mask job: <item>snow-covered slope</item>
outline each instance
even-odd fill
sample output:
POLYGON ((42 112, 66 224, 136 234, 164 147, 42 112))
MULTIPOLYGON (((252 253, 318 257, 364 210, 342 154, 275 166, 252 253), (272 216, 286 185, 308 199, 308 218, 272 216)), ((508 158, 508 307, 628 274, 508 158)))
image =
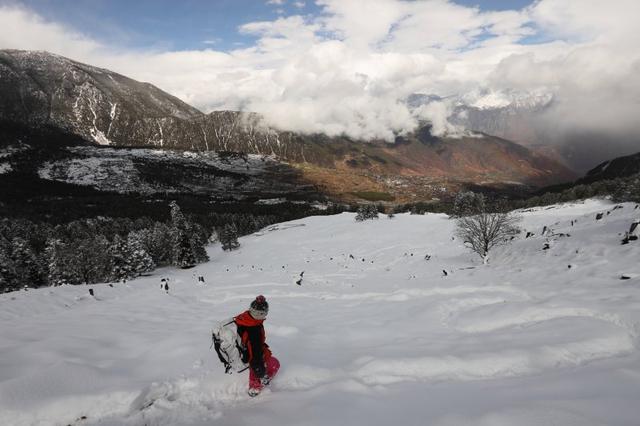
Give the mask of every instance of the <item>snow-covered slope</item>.
POLYGON ((484 266, 452 236, 454 223, 443 215, 404 215, 356 224, 352 214, 311 218, 277 225, 241 239, 241 249, 226 254, 217 246, 210 246, 211 262, 191 270, 160 270, 154 275, 123 284, 93 286, 95 299, 84 286, 39 289, 0 295, 0 424, 21 425, 390 425, 637 425, 640 414, 640 355, 638 351, 640 320, 640 241, 621 246, 621 235, 640 214, 632 203, 618 208, 603 200, 522 211, 524 229, 537 235, 526 239, 524 233, 510 246, 496 250, 490 265, 484 266), (264 294, 272 305, 266 324, 268 342, 283 366, 270 388, 254 400, 246 395, 246 374, 226 375, 209 346, 209 331, 213 322, 240 313, 257 294, 264 294), (169 278, 169 294, 160 289, 161 278, 169 278), (294 284, 304 270, 302 286, 294 284), (601 221, 594 220, 598 212, 606 213, 601 221), (206 284, 198 284, 197 276, 204 276, 206 284), (544 225, 552 230, 542 237, 544 225))
POLYGON ((249 196, 291 195, 309 192, 310 188, 299 181, 295 170, 271 157, 253 154, 241 154, 140 149, 81 147, 70 147, 63 150, 54 161, 46 161, 38 167, 38 175, 43 180, 64 182, 77 185, 93 187, 101 191, 111 191, 121 193, 155 194, 160 193, 200 193, 223 198, 233 197, 239 199, 249 196))

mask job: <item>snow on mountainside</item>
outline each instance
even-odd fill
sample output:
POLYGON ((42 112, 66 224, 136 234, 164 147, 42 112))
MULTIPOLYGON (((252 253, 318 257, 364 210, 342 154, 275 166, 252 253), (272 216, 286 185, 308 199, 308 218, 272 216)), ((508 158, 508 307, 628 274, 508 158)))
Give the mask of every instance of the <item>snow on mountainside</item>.
POLYGON ((459 113, 468 109, 489 110, 493 110, 508 109, 513 112, 534 111, 540 111, 547 107, 553 100, 553 94, 544 91, 534 92, 529 92, 514 90, 494 90, 484 89, 471 91, 463 94, 441 97, 436 95, 416 94, 410 95, 407 100, 407 104, 413 109, 434 102, 446 102, 459 113))
POLYGON ((610 159, 635 153, 639 145, 637 135, 575 128, 561 128, 556 121, 562 116, 563 100, 552 93, 544 90, 531 91, 482 89, 465 93, 441 97, 433 95, 413 94, 407 100, 407 104, 414 109, 434 102, 444 104, 447 112, 446 118, 448 125, 468 131, 481 133, 513 141, 531 150, 561 163, 580 174, 586 173, 598 164, 610 159))
POLYGON ((504 90, 500 91, 484 89, 444 98, 431 95, 413 95, 408 99, 408 103, 413 109, 432 102, 446 103, 449 113, 447 120, 454 126, 474 132, 478 132, 506 139, 515 141, 526 146, 532 146, 541 141, 534 124, 540 114, 546 111, 553 101, 553 94, 545 92, 525 92, 514 90, 504 90))
POLYGON ((107 70, 87 65, 50 53, 12 50, 0 50, 0 115, 3 119, 42 125, 46 124, 58 126, 101 144, 112 144, 127 141, 130 146, 143 141, 154 141, 160 146, 163 142, 163 134, 175 131, 182 121, 204 116, 201 112, 150 84, 139 82, 107 70))
POLYGON ((17 123, 30 128, 38 126, 53 126, 101 145, 204 151, 230 151, 273 156, 299 166, 308 180, 343 200, 353 200, 353 193, 383 193, 400 201, 432 198, 433 194, 421 194, 422 178, 442 181, 489 182, 521 182, 528 185, 538 186, 561 182, 574 178, 573 173, 560 164, 529 152, 513 143, 492 138, 436 138, 430 135, 431 127, 425 126, 398 137, 393 144, 383 140, 355 141, 345 137, 328 137, 324 135, 294 133, 269 127, 259 115, 245 112, 219 111, 204 114, 152 85, 135 81, 115 73, 44 52, 0 50, 0 123, 17 123), (386 177, 398 177, 414 180, 407 191, 385 185, 386 177))
POLYGON ((240 198, 245 194, 285 194, 305 191, 304 185, 295 179, 295 171, 269 157, 251 154, 224 154, 212 152, 199 153, 186 151, 181 152, 165 150, 97 148, 91 147, 68 147, 66 151, 69 157, 43 163, 38 170, 38 174, 41 179, 92 187, 102 191, 148 194, 159 193, 206 193, 219 196, 240 198))
POLYGON ((239 251, 222 252, 218 246, 208 248, 212 261, 191 270, 161 269, 153 275, 113 286, 92 285, 96 297, 89 296, 87 286, 47 288, 0 295, 0 425, 284 425, 288 424, 411 425, 637 425, 640 410, 636 399, 640 391, 640 265, 640 241, 621 246, 621 235, 640 214, 633 204, 613 205, 606 201, 591 201, 522 211, 522 229, 537 234, 529 239, 522 234, 510 246, 496 250, 490 265, 484 266, 452 236, 454 222, 444 215, 404 215, 356 224, 353 214, 310 218, 276 225, 242 238, 239 251), (226 376, 208 342, 212 323, 240 313, 257 294, 265 294, 271 305, 266 324, 267 341, 283 366, 268 390, 253 400, 246 395, 246 374, 226 376), (169 294, 159 288, 161 278, 169 278, 169 294), (609 211, 600 222, 594 216, 609 211), (294 284, 304 270, 301 286, 294 284), (552 230, 541 236, 544 225, 552 230))
POLYGON ((457 102, 457 106, 462 107, 466 106, 478 109, 495 109, 508 108, 514 111, 538 111, 543 109, 549 105, 553 99, 553 94, 545 92, 526 92, 514 90, 505 90, 501 91, 487 90, 478 90, 461 95, 457 102))

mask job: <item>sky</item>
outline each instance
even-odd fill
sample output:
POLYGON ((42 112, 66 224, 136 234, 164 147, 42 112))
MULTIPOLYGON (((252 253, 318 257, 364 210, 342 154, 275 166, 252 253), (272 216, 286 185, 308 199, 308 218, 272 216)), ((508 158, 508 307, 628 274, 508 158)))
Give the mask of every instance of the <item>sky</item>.
POLYGON ((45 50, 118 72, 138 80, 149 82, 206 112, 223 109, 248 110, 262 113, 270 124, 281 129, 392 140, 396 134, 414 129, 421 120, 433 121, 436 134, 455 133, 456 129, 448 122, 453 110, 450 101, 439 101, 415 110, 408 108, 405 101, 412 93, 432 94, 477 105, 500 104, 517 97, 540 96, 554 99, 546 124, 560 132, 574 130, 636 134, 640 131, 640 31, 636 30, 640 4, 637 0, 389 0, 291 0, 139 1, 0 0, 0 48, 45 50))
MULTIPOLYGON (((49 21, 62 23, 103 42, 124 45, 129 47, 180 50, 213 48, 226 51, 251 44, 255 38, 239 32, 238 28, 246 22, 270 20, 293 15, 318 15, 323 9, 312 0, 212 0, 186 0, 182 1, 160 0, 140 0, 134 1, 112 0, 54 0, 25 0, 0 3, 27 7, 49 21)), ((463 0, 455 3, 468 6, 477 6, 484 10, 504 10, 526 7, 534 0, 463 0)))

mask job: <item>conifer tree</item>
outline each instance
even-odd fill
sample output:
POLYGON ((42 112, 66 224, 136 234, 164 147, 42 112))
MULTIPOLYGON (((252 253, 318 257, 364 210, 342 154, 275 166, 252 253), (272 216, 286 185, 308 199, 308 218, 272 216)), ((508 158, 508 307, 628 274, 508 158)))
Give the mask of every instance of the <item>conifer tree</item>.
POLYGON ((132 257, 127 242, 123 238, 116 234, 109 248, 110 261, 111 267, 110 279, 116 281, 124 281, 135 275, 134 268, 131 262, 132 257))
POLYGON ((360 206, 357 210, 355 221, 361 221, 373 219, 378 219, 378 208, 374 205, 371 204, 367 205, 360 206))
POLYGON ((37 262, 37 259, 27 241, 21 238, 14 238, 11 243, 11 247, 12 249, 9 262, 12 266, 15 281, 13 286, 17 288, 25 286, 36 287, 39 283, 40 279, 39 266, 37 262))
POLYGON ((142 230, 137 232, 144 247, 147 252, 151 257, 155 265, 160 266, 172 264, 173 258, 173 236, 172 227, 164 223, 156 222, 152 228, 142 230))
POLYGON ((66 271, 67 267, 65 263, 65 244, 59 239, 52 238, 48 240, 45 249, 45 258, 47 266, 47 283, 52 286, 57 286, 69 283, 66 271))
POLYGON ((184 268, 189 268, 204 260, 209 260, 204 249, 204 245, 200 241, 197 234, 197 228, 189 223, 185 218, 176 202, 172 201, 170 205, 172 222, 171 232, 172 236, 172 264, 184 268))
POLYGON ((180 232, 178 238, 176 249, 176 253, 174 263, 177 266, 181 268, 188 268, 192 267, 196 265, 196 257, 192 245, 192 239, 190 235, 185 232, 180 232))
POLYGON ((131 268, 132 276, 138 276, 144 273, 152 271, 155 267, 153 260, 147 251, 146 251, 142 242, 141 235, 137 232, 129 232, 127 240, 127 250, 130 257, 129 262, 131 268))
POLYGON ((17 281, 11 258, 11 248, 9 244, 1 244, 0 240, 0 291, 10 291, 18 289, 17 281))
POLYGON ((193 226, 194 231, 191 236, 191 244, 195 259, 197 263, 202 263, 208 261, 209 257, 207 253, 205 248, 208 238, 205 230, 197 224, 193 226))
POLYGON ((234 250, 240 247, 238 239, 238 234, 236 226, 233 224, 226 224, 218 233, 221 244, 222 249, 226 251, 234 250))

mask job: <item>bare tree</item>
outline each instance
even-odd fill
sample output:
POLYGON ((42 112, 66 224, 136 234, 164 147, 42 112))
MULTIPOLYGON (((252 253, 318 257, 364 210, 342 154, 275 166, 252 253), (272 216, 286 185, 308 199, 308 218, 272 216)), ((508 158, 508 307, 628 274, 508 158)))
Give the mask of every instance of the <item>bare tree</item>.
POLYGON ((468 247, 482 258, 484 264, 488 263, 490 250, 496 246, 510 242, 512 236, 519 232, 517 225, 520 220, 520 218, 510 213, 492 213, 482 212, 478 214, 458 218, 456 222, 457 227, 456 231, 456 235, 463 240, 468 247))

